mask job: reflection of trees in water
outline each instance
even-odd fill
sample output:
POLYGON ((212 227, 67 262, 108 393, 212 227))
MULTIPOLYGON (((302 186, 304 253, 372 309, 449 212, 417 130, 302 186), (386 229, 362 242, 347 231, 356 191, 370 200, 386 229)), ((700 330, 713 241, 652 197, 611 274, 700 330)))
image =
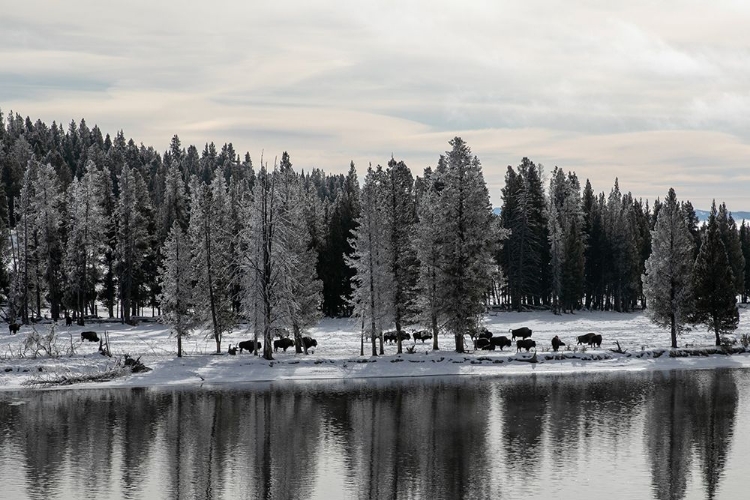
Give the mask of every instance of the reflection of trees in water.
POLYGON ((619 440, 625 439, 624 445, 628 446, 628 438, 635 424, 635 417, 640 414, 645 394, 648 390, 647 378, 634 377, 625 383, 614 377, 602 375, 583 374, 574 376, 556 377, 550 382, 548 432, 551 453, 555 463, 568 463, 577 459, 579 453, 587 454, 589 448, 602 445, 598 435, 604 432, 617 448, 619 440))
POLYGON ((547 401, 550 395, 550 385, 544 380, 538 380, 537 376, 509 378, 503 385, 501 396, 503 428, 503 439, 506 452, 506 465, 510 473, 515 475, 520 474, 530 480, 536 476, 535 469, 539 462, 544 428, 544 419, 547 406, 547 401))
POLYGON ((734 372, 727 370, 717 370, 709 376, 704 373, 696 374, 700 381, 697 396, 694 400, 694 410, 690 413, 696 417, 696 446, 702 469, 707 498, 711 499, 715 498, 716 491, 725 466, 733 434, 735 417, 737 410, 739 394, 734 372))
POLYGON ((439 498, 489 497, 491 465, 487 446, 489 385, 466 381, 449 383, 421 380, 376 387, 356 387, 330 398, 323 395, 320 399, 326 424, 331 426, 342 442, 348 484, 356 485, 358 498, 439 498))
POLYGON ((737 385, 731 372, 717 370, 710 372, 681 372, 655 373, 653 379, 653 395, 649 399, 645 422, 646 429, 645 436, 652 467, 652 484, 656 499, 680 499, 685 496, 688 476, 693 456, 692 451, 694 444, 699 453, 708 497, 713 499, 728 453, 733 429, 738 397, 737 385))

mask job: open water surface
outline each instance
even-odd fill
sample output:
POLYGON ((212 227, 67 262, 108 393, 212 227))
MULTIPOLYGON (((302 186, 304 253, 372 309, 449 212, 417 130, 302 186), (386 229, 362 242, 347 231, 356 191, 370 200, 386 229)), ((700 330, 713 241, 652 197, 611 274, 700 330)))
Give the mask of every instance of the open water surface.
POLYGON ((486 498, 626 499, 749 498, 750 432, 750 372, 738 370, 709 370, 640 373, 524 376, 489 378, 435 378, 327 383, 278 383, 190 389, 113 389, 0 392, 0 499, 191 499, 426 498, 433 499, 486 498))

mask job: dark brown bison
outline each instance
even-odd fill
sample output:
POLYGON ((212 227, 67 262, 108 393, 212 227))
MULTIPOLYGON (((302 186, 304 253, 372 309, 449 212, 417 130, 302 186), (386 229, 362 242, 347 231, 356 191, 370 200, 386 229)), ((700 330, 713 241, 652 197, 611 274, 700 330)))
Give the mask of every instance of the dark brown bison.
POLYGON ((425 330, 421 330, 423 331, 417 331, 413 333, 413 337, 414 341, 421 340, 423 344, 425 340, 429 340, 432 339, 432 334, 425 330))
POLYGON ((284 353, 290 347, 294 346, 294 341, 291 339, 286 337, 273 341, 274 352, 277 352, 279 348, 283 349, 284 353))
POLYGON ((90 342, 99 342, 98 334, 94 331, 82 331, 81 334, 81 341, 86 340, 90 342))
POLYGON ((239 342, 238 346, 240 350, 240 355, 245 349, 249 352, 254 352, 256 347, 258 351, 262 350, 262 343, 259 341, 256 342, 252 340, 245 341, 239 342))
POLYGON ((494 337, 490 339, 491 344, 494 346, 499 347, 501 351, 505 346, 510 347, 512 344, 511 340, 509 339, 505 336, 497 336, 499 337, 494 337))
POLYGON ((484 338, 478 338, 476 341, 476 348, 479 349, 487 349, 490 345, 491 347, 491 343, 490 339, 484 338))
POLYGON ((565 343, 560 340, 558 336, 556 336, 551 340, 553 351, 557 352, 560 346, 566 345, 565 343))
POLYGON ((9 323, 9 330, 10 334, 14 334, 18 333, 19 330, 21 325, 17 323, 9 323))
POLYGON ((65 322, 67 327, 68 327, 72 326, 73 318, 66 314, 65 317, 65 322))
POLYGON ((591 344, 591 340, 598 334, 594 333, 588 333, 584 335, 582 335, 577 337, 578 342, 577 343, 578 345, 582 344, 586 344, 590 345, 591 344))
POLYGON ((596 345, 597 347, 601 347, 602 340, 602 336, 601 334, 597 334, 592 337, 590 343, 591 346, 596 345))
POLYGON ((536 344, 534 340, 528 339, 523 339, 516 342, 517 346, 517 352, 519 352, 523 347, 528 353, 530 349, 536 347, 536 344))
POLYGON ((302 338, 303 345, 306 350, 311 348, 313 347, 317 347, 318 344, 316 339, 312 338, 308 336, 306 336, 302 338))
POLYGON ((515 340, 517 336, 521 338, 521 339, 525 339, 532 336, 532 330, 527 327, 520 327, 522 328, 514 329, 510 329, 509 331, 512 335, 512 339, 515 340))
POLYGON ((238 346, 232 347, 230 343, 228 349, 228 354, 231 355, 235 355, 237 354, 238 346))

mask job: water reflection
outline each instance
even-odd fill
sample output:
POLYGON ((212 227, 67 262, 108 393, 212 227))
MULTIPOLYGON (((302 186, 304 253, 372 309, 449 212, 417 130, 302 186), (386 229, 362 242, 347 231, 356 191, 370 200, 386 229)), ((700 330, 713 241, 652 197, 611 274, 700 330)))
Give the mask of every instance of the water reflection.
POLYGON ((527 377, 484 379, 449 379, 329 384, 268 384, 232 390, 113 390, 0 393, 0 447, 19 451, 12 460, 0 453, 0 475, 24 474, 21 498, 267 498, 271 499, 344 498, 513 498, 521 496, 586 498, 585 484, 566 490, 572 479, 609 468, 619 477, 603 477, 601 485, 650 472, 651 491, 655 499, 680 499, 691 493, 715 499, 729 462, 750 459, 747 448, 732 454, 735 423, 747 373, 727 370, 607 376, 527 377), (691 470, 700 471, 700 478, 690 478, 691 470))

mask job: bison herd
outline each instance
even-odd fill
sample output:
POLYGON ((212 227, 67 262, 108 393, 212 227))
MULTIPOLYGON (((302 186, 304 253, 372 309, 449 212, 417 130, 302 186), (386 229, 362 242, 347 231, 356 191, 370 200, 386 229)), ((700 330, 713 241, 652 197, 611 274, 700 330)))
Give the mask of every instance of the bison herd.
MULTIPOLYGON (((530 338, 532 335, 532 331, 528 326, 515 329, 510 329, 511 339, 506 336, 494 336, 493 333, 486 329, 482 329, 476 334, 475 343, 476 349, 487 350, 503 349, 503 347, 510 347, 514 339, 518 353, 524 348, 528 353, 532 348, 536 348, 536 342, 530 338)), ((601 347, 602 339, 601 334, 589 333, 584 335, 578 336, 578 344, 585 344, 592 346, 601 347)), ((557 352, 561 346, 567 345, 556 335, 551 341, 553 351, 557 352)))
MULTIPOLYGON (((244 351, 253 352, 257 349, 260 352, 263 348, 263 343, 259 341, 249 340, 239 342, 234 348, 230 343, 227 352, 231 355, 236 355, 238 348, 240 354, 244 351)), ((285 353, 288 348, 295 346, 294 340, 288 337, 282 337, 273 341, 274 352, 278 352, 278 349, 282 349, 285 353)), ((308 336, 302 337, 302 344, 305 350, 317 347, 317 340, 308 336)))

